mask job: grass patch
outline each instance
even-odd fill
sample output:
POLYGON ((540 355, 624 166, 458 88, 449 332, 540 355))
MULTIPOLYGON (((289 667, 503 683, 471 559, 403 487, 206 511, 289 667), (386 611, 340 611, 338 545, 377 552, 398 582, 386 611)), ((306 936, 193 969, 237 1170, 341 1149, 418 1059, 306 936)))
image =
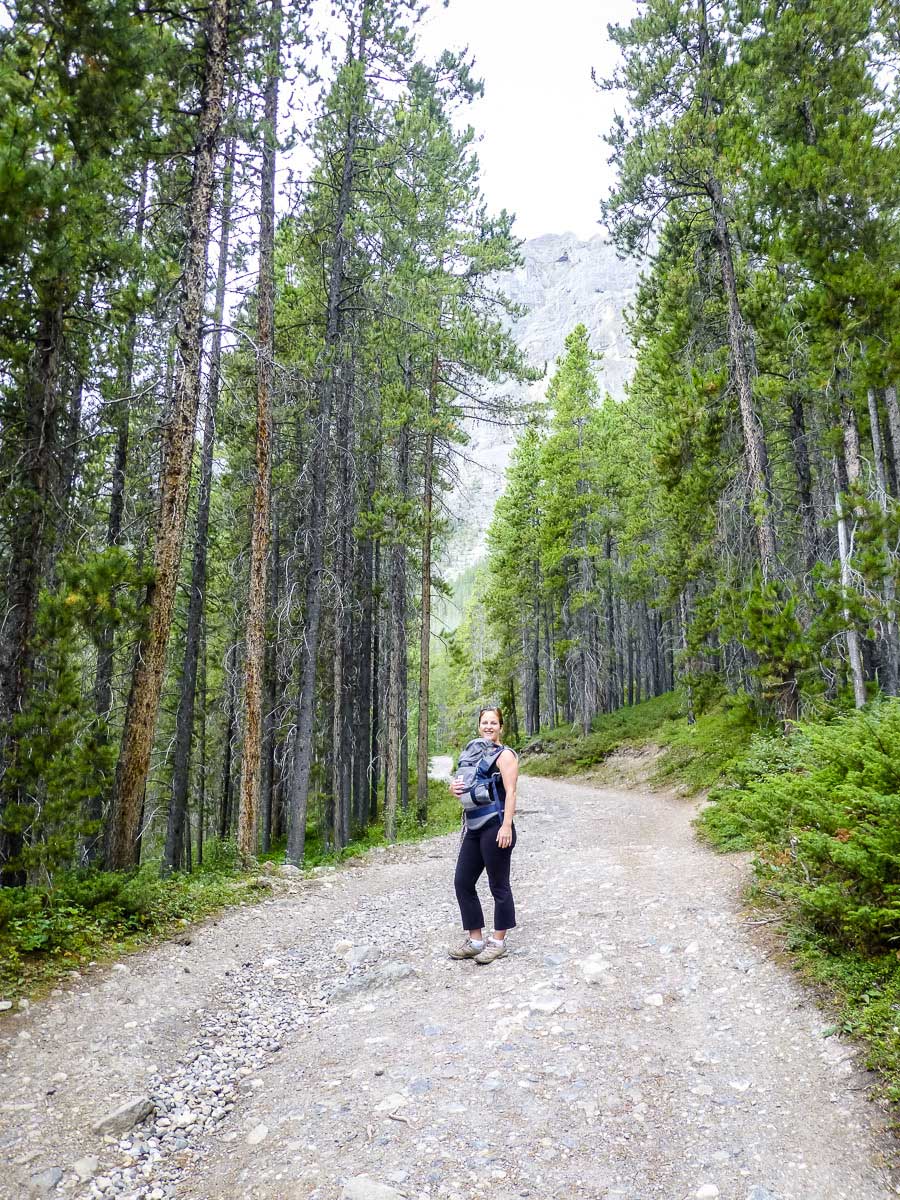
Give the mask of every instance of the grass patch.
POLYGON ((567 726, 544 732, 523 749, 522 772, 551 777, 558 777, 579 774, 601 763, 613 752, 623 747, 660 746, 663 752, 654 767, 653 781, 679 785, 689 794, 695 794, 717 784, 745 751, 759 726, 758 718, 745 696, 729 697, 698 716, 695 725, 688 724, 677 693, 666 694, 597 718, 587 736, 567 726))
POLYGON ((638 746, 659 741, 668 726, 680 718, 679 698, 673 693, 663 695, 597 718, 593 723, 591 733, 585 736, 572 726, 560 726, 544 732, 523 747, 521 765, 522 772, 551 777, 561 777, 580 773, 602 762, 613 751, 624 745, 638 746))
POLYGON ((698 715, 693 726, 683 717, 660 728, 655 740, 664 750, 654 769, 654 782, 678 784, 689 795, 695 795, 715 786, 729 776, 746 753, 753 738, 760 730, 759 718, 743 693, 735 696, 728 696, 711 709, 698 715))

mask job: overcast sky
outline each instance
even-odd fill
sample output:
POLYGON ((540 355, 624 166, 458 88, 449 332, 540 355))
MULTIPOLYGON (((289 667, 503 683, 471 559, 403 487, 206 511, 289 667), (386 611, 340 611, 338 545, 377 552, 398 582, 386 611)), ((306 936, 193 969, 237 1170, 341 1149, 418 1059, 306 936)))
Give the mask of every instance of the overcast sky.
POLYGON ((609 188, 612 174, 602 134, 610 127, 614 107, 623 102, 593 86, 591 68, 601 77, 610 71, 618 56, 606 33, 607 21, 627 22, 635 8, 632 0, 486 0, 453 0, 445 10, 437 0, 420 28, 420 43, 428 56, 467 45, 476 59, 476 72, 485 82, 485 97, 470 108, 468 118, 483 138, 478 150, 484 190, 492 212, 504 207, 517 214, 516 234, 527 239, 545 233, 572 232, 585 239, 599 233, 599 200, 609 188))

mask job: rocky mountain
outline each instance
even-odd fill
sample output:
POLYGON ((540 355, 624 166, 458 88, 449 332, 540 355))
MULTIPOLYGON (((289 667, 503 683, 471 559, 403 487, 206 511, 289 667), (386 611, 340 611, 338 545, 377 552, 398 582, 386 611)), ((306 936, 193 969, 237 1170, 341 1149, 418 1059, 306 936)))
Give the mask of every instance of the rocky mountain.
MULTIPOLYGON (((620 261, 612 244, 599 235, 585 242, 570 234, 540 236, 522 245, 523 263, 516 271, 499 276, 502 289, 516 303, 527 307, 527 313, 512 326, 517 342, 535 367, 546 366, 547 376, 536 383, 504 385, 502 393, 541 398, 568 333, 580 322, 588 328, 592 347, 604 356, 596 371, 602 388, 620 399, 633 368, 633 354, 623 314, 635 296, 641 267, 635 260, 620 261)), ((441 569, 446 578, 453 581, 484 555, 486 532, 497 497, 503 492, 505 467, 519 431, 478 422, 470 427, 471 440, 460 468, 460 485, 449 500, 458 524, 441 569)))

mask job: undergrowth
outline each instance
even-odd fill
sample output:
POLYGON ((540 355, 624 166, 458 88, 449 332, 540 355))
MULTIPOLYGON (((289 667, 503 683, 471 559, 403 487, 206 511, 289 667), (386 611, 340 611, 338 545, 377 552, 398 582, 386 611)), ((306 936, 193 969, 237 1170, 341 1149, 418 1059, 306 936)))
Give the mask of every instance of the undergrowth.
MULTIPOLYGON (((258 874, 239 871, 234 843, 212 840, 206 844, 203 866, 193 872, 160 879, 158 862, 150 861, 135 872, 103 872, 95 869, 57 873, 48 887, 0 888, 0 1000, 39 994, 62 977, 87 963, 107 961, 167 936, 230 905, 255 902, 269 893, 254 883, 258 874)), ((451 832, 460 826, 460 805, 443 784, 429 783, 428 821, 421 827, 415 817, 415 789, 412 783, 409 809, 398 812, 398 842, 407 842, 451 832)), ((319 831, 310 827, 304 866, 310 869, 356 856, 386 842, 380 821, 338 853, 326 846, 319 831)), ((283 845, 265 857, 283 862, 283 845)))
POLYGON ((882 1073, 885 1095, 900 1101, 900 758, 900 700, 884 698, 857 712, 836 714, 830 720, 800 724, 788 738, 758 735, 726 780, 714 789, 697 823, 700 835, 719 850, 748 849, 755 853, 756 893, 784 917, 786 944, 807 977, 827 987, 838 1012, 838 1028, 865 1041, 868 1065, 882 1073))

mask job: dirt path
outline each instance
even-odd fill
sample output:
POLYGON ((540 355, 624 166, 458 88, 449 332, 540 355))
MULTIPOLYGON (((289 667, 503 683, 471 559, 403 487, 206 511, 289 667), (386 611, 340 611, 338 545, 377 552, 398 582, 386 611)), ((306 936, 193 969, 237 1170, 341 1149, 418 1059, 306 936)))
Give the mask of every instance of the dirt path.
POLYGON ((692 838, 690 805, 664 796, 525 779, 513 877, 520 917, 508 957, 487 967, 449 961, 444 946, 457 932, 451 881, 455 837, 371 854, 367 861, 282 884, 273 899, 192 931, 189 945, 171 943, 72 985, 70 991, 3 1020, 0 1113, 0 1196, 108 1196, 298 1200, 467 1200, 474 1197, 579 1200, 879 1200, 900 1193, 890 1171, 891 1144, 880 1109, 865 1099, 869 1080, 854 1046, 824 1035, 829 1019, 753 938, 737 899, 746 864, 711 854, 692 838), (149 1097, 156 1109, 148 1121, 115 1136, 92 1133, 94 1122, 132 1097, 149 1097))

